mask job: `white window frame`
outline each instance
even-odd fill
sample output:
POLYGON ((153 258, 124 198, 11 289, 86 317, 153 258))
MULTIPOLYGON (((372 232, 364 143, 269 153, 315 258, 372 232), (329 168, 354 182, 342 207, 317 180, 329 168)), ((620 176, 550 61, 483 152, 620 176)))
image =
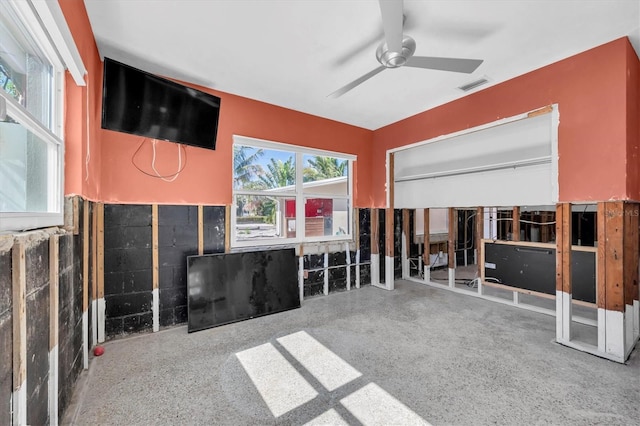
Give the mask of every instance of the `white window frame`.
POLYGON ((319 242, 330 242, 351 241, 353 237, 354 219, 353 214, 354 210, 353 201, 353 162, 357 159, 356 155, 294 145, 237 135, 233 135, 233 146, 239 145, 270 150, 286 151, 295 154, 296 175, 295 194, 287 192, 282 193, 269 191, 269 195, 286 197, 290 198, 295 197, 296 213, 295 224, 296 228, 295 237, 291 238, 279 238, 250 241, 238 241, 236 231, 237 215, 236 195, 265 195, 265 191, 250 191, 233 189, 231 211, 231 248, 242 248, 260 246, 289 246, 302 243, 319 242), (310 191, 305 191, 303 187, 303 159, 305 155, 331 157, 348 161, 347 195, 341 196, 314 193, 310 191), (348 233, 341 235, 305 237, 305 198, 339 198, 347 200, 348 206, 348 216, 349 228, 348 233))
POLYGON ((25 1, 7 0, 7 5, 11 7, 45 57, 51 63, 53 70, 51 93, 53 99, 51 107, 51 129, 37 119, 7 93, 0 91, 0 100, 6 107, 6 113, 26 129, 46 143, 48 148, 48 170, 55 170, 57 174, 48 181, 48 204, 46 212, 0 212, 0 233, 21 231, 60 225, 64 224, 64 163, 65 149, 63 137, 64 133, 64 72, 68 69, 76 83, 81 86, 85 85, 84 77, 86 70, 58 2, 33 0, 25 1))

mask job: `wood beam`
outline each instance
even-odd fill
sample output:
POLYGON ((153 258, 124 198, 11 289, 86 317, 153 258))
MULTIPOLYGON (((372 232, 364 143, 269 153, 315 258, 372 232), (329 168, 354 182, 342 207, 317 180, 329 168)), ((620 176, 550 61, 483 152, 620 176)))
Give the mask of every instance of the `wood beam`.
POLYGON ((371 249, 371 254, 379 255, 379 212, 377 208, 372 208, 370 218, 371 236, 371 249))
POLYGON ((204 252, 204 234, 203 209, 203 205, 197 205, 198 228, 197 234, 198 248, 198 254, 203 256, 204 252))
POLYGON ((394 208, 386 208, 385 211, 385 256, 392 258, 394 257, 394 232, 395 228, 394 219, 394 208))
POLYGON ((231 226, 231 206, 226 204, 225 209, 225 241, 224 245, 225 249, 225 253, 229 253, 231 250, 230 244, 231 226))
POLYGON ((424 267, 427 268, 430 264, 430 213, 429 208, 425 208, 423 214, 424 242, 423 257, 424 267))
POLYGON ((479 206, 476 210, 475 233, 476 257, 476 261, 478 269, 478 276, 481 277, 484 269, 483 255, 482 251, 484 247, 482 243, 484 236, 484 208, 479 206))
POLYGON ((448 241, 448 268, 454 269, 456 265, 455 252, 455 239, 457 223, 456 216, 456 209, 451 207, 448 213, 449 218, 448 241))
POLYGON ((12 250, 12 291, 13 355, 13 419, 15 424, 26 424, 27 396, 27 376, 26 372, 27 360, 27 332, 26 309, 26 259, 24 242, 17 240, 14 244, 12 250))
POLYGON ((634 301, 638 299, 639 243, 639 205, 636 203, 625 203, 624 226, 624 294, 625 304, 632 306, 634 301))
POLYGON ((515 241, 520 241, 520 208, 519 206, 515 206, 513 207, 512 216, 512 223, 513 221, 512 230, 512 240, 515 241))
POLYGON ((598 254, 598 307, 611 311, 625 312, 624 261, 624 239, 625 207, 622 201, 599 203, 598 208, 599 235, 598 254))

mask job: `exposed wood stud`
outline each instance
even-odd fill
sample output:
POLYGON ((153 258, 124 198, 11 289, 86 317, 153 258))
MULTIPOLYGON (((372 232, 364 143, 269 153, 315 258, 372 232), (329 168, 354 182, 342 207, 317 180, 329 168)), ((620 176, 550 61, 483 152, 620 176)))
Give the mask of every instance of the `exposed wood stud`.
POLYGON ((27 398, 26 399, 27 389, 27 376, 26 372, 27 360, 27 333, 26 310, 26 264, 25 247, 23 241, 16 241, 13 246, 12 253, 12 315, 13 331, 12 335, 13 369, 13 399, 12 403, 13 413, 13 419, 15 424, 26 424, 27 398))
POLYGON ((409 277, 410 273, 410 267, 409 263, 410 251, 412 236, 410 232, 411 229, 410 224, 410 213, 408 209, 402 209, 402 228, 403 248, 402 259, 401 259, 403 267, 403 278, 409 277))
POLYGON ((203 209, 204 209, 203 205, 198 205, 197 209, 198 223, 198 254, 203 256, 204 252, 204 224, 203 209))
POLYGON ((78 196, 74 196, 73 199, 72 203, 73 207, 73 232, 74 236, 79 234, 80 224, 79 201, 80 201, 78 196))
POLYGON ((50 237, 49 244, 49 259, 50 281, 49 293, 50 303, 49 339, 49 350, 52 350, 58 343, 58 333, 59 301, 58 297, 59 293, 59 236, 54 234, 50 237))
POLYGON ((370 217, 371 235, 371 254, 379 254, 379 210, 375 208, 372 208, 370 217))
POLYGON ((430 266, 430 224, 429 209, 425 207, 423 214, 423 223, 424 221, 423 230, 424 228, 423 257, 424 267, 426 268, 430 266))
POLYGON ((605 310, 624 312, 625 308, 624 295, 624 203, 620 201, 605 203, 605 237, 607 241, 605 256, 605 293, 605 310))
POLYGON ((230 246, 231 224, 231 206, 226 204, 225 209, 225 253, 229 253, 231 250, 230 246))
POLYGON ((515 241, 520 241, 520 208, 519 206, 515 206, 513 207, 512 216, 512 223, 513 221, 512 230, 512 240, 515 241))
POLYGON ((97 210, 97 279, 97 299, 104 299, 104 204, 101 203, 96 204, 97 210))
POLYGON ((638 269, 639 251, 638 230, 639 232, 638 204, 634 203, 625 203, 624 226, 624 293, 625 305, 633 305, 633 300, 638 300, 638 269))
POLYGON ((562 246, 557 248, 562 251, 562 291, 567 294, 572 294, 571 279, 571 248, 572 238, 571 234, 572 230, 572 217, 571 204, 565 202, 562 206, 562 246))
POLYGON ((89 301, 89 261, 90 263, 89 254, 90 235, 89 216, 89 201, 84 199, 83 208, 82 231, 82 242, 83 260, 82 265, 83 269, 82 282, 82 293, 83 297, 82 301, 83 312, 88 311, 89 301))
POLYGON ((158 205, 153 203, 152 208, 152 289, 157 289, 159 282, 159 230, 158 209, 158 205))
POLYGON ((386 208, 385 211, 385 254, 387 257, 394 258, 394 232, 395 228, 394 219, 394 208, 386 208))
POLYGON ((456 265, 455 252, 455 239, 457 223, 456 218, 456 208, 449 208, 449 213, 448 211, 449 219, 448 244, 448 269, 454 269, 456 265))
POLYGON ((596 266, 597 276, 596 283, 597 307, 604 309, 606 300, 606 253, 607 249, 606 226, 606 202, 599 202, 597 205, 597 238, 598 242, 596 263, 597 261, 597 268, 596 266))
POLYGON ((478 276, 483 278, 484 268, 484 261, 483 263, 484 256, 483 252, 484 246, 482 243, 484 236, 484 208, 479 206, 476 210, 475 233, 476 259, 478 270, 478 276))

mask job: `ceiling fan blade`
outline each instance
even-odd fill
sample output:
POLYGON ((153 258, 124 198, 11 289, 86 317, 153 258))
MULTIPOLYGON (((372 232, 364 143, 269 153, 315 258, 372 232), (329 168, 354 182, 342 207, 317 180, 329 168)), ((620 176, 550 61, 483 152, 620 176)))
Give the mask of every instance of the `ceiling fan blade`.
POLYGON ((379 0, 386 43, 387 41, 388 50, 394 52, 402 52, 403 24, 404 19, 403 14, 403 0, 379 0))
POLYGON ((382 71, 386 69, 383 65, 367 73, 346 85, 337 90, 326 97, 337 98, 341 96, 367 80, 371 78, 382 71))
POLYGON ((484 60, 455 58, 429 57, 413 56, 406 62, 405 66, 419 68, 430 69, 454 72, 467 73, 472 73, 481 65, 484 60))

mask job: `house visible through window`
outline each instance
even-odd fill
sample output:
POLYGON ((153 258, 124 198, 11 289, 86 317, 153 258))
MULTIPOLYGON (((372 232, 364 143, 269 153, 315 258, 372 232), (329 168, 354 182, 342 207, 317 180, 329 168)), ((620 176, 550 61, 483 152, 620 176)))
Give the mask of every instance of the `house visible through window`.
POLYGON ((232 222, 234 226, 233 241, 236 246, 263 244, 281 244, 294 242, 335 240, 351 238, 351 208, 352 204, 351 175, 353 156, 246 138, 236 136, 234 140, 234 199, 232 222))

